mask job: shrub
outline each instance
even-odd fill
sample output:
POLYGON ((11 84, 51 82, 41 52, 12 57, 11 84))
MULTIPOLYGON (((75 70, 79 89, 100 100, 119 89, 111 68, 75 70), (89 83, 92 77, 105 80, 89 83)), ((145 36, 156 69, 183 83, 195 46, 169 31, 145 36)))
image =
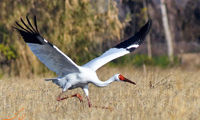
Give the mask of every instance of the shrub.
POLYGON ((174 61, 172 62, 171 63, 168 57, 169 56, 154 56, 150 59, 147 55, 140 54, 138 55, 134 55, 124 56, 115 60, 114 60, 109 64, 113 66, 118 65, 116 66, 125 65, 129 65, 129 64, 133 65, 137 67, 141 67, 144 64, 150 66, 158 66, 163 68, 170 67, 174 66, 179 65, 179 61, 177 57, 174 57, 174 61))

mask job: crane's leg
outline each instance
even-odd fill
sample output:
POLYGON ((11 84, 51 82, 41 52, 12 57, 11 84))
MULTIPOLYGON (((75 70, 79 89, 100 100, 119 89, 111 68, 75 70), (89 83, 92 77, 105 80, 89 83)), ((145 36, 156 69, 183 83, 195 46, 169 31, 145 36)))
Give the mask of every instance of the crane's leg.
POLYGON ((90 100, 88 96, 89 96, 89 94, 88 85, 86 85, 82 88, 86 96, 88 102, 88 106, 91 107, 92 106, 90 100))
POLYGON ((81 101, 79 102, 83 102, 83 97, 78 93, 71 96, 72 97, 76 97, 81 101))
POLYGON ((88 102, 88 106, 91 108, 92 107, 104 109, 108 109, 108 110, 112 111, 112 108, 108 107, 103 107, 92 105, 90 101, 89 96, 88 85, 86 85, 82 88, 83 90, 86 95, 87 100, 88 102))
POLYGON ((69 96, 61 97, 64 92, 63 92, 57 97, 57 101, 59 101, 67 99, 72 97, 76 97, 81 101, 79 102, 83 102, 83 98, 79 93, 69 96))
POLYGON ((85 97, 87 97, 88 105, 90 108, 92 105, 90 101, 88 96, 85 97))
POLYGON ((70 96, 61 97, 64 93, 65 92, 71 87, 71 84, 69 83, 67 83, 62 91, 57 98, 57 101, 59 101, 67 99, 72 97, 76 97, 81 101, 79 102, 83 102, 83 97, 79 94, 78 93, 70 96))

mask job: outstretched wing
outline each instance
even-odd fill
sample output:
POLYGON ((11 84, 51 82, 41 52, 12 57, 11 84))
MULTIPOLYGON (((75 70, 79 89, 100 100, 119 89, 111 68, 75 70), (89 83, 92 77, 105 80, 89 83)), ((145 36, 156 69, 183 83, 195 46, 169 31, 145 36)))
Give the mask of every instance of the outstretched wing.
POLYGON ((150 29, 152 22, 150 19, 140 30, 140 31, 136 33, 133 37, 131 37, 128 39, 122 42, 115 46, 116 47, 111 48, 105 52, 105 53, 98 57, 92 60, 84 65, 82 66, 87 67, 95 71, 102 66, 107 63, 111 61, 112 60, 125 55, 135 50, 135 49, 139 47, 139 45, 143 42, 145 37, 148 33, 150 29))
POLYGON ((57 75, 61 76, 74 72, 80 72, 79 70, 79 66, 77 65, 66 55, 55 46, 43 38, 40 34, 37 28, 36 15, 34 18, 34 23, 35 29, 32 25, 27 16, 26 18, 28 23, 27 25, 21 18, 21 22, 25 25, 24 26, 23 28, 17 21, 16 24, 19 27, 13 27, 20 33, 24 40, 28 45, 32 51, 38 58, 42 63, 46 65, 49 69, 55 72, 56 72, 57 75))

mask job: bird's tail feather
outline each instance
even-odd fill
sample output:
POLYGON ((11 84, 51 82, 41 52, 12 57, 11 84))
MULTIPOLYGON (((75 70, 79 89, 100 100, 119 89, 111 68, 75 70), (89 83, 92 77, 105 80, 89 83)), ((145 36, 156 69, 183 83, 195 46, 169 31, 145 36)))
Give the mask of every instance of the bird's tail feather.
POLYGON ((51 81, 57 85, 61 87, 60 83, 58 78, 47 78, 49 79, 45 79, 45 81, 51 81))
POLYGON ((45 79, 45 81, 51 81, 58 80, 58 78, 49 78, 45 79))

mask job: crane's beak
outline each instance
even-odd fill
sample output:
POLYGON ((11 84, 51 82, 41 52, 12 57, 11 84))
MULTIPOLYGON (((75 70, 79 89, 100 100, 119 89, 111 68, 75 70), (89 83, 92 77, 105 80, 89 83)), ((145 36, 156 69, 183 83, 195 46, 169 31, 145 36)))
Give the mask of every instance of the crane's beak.
POLYGON ((123 81, 126 82, 128 82, 132 84, 136 85, 136 83, 126 78, 125 77, 123 81))

